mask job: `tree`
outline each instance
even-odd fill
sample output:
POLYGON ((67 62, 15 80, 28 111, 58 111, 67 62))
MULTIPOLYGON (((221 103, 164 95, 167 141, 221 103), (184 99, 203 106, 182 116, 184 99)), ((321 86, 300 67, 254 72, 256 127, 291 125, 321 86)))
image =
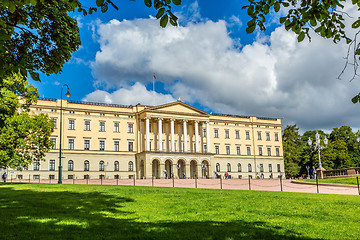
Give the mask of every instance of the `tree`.
MULTIPOLYGON (((359 64, 357 59, 360 57, 360 45, 358 44, 357 37, 360 32, 360 19, 356 16, 350 16, 343 11, 345 0, 325 0, 321 1, 307 0, 297 1, 299 0, 248 0, 249 4, 244 7, 251 18, 248 22, 246 31, 249 33, 253 32, 258 26, 260 30, 265 30, 266 16, 270 13, 272 9, 276 12, 283 10, 284 14, 279 20, 284 26, 286 30, 292 31, 296 34, 299 42, 303 41, 306 37, 310 40, 312 39, 308 31, 312 30, 324 38, 332 39, 335 44, 344 39, 349 46, 344 69, 337 78, 341 77, 348 65, 352 65, 354 69, 352 80, 356 77, 359 64), (350 37, 345 33, 346 21, 344 15, 348 17, 347 21, 352 21, 351 27, 358 30, 354 37, 350 37), (351 57, 351 52, 353 52, 353 59, 350 63, 351 57)), ((360 10, 360 0, 346 1, 355 6, 360 10)), ((352 98, 353 103, 360 102, 360 93, 352 98)))
POLYGON ((299 163, 300 159, 300 153, 303 146, 303 144, 301 140, 301 137, 298 132, 299 128, 296 127, 296 125, 289 125, 287 126, 286 126, 283 132, 283 140, 284 158, 285 170, 285 174, 287 178, 290 177, 298 176, 299 175, 300 167, 299 163))
POLYGON ((0 122, 0 167, 5 168, 10 167, 14 168, 21 167, 27 167, 33 160, 38 159, 40 160, 44 158, 45 154, 50 148, 52 144, 49 138, 53 131, 54 125, 45 114, 29 114, 29 105, 36 103, 38 95, 36 88, 27 83, 25 79, 19 74, 13 74, 12 76, 7 78, 2 81, 2 87, 0 91, 0 117, 4 120, 0 122), (23 98, 19 101, 19 97, 23 98))

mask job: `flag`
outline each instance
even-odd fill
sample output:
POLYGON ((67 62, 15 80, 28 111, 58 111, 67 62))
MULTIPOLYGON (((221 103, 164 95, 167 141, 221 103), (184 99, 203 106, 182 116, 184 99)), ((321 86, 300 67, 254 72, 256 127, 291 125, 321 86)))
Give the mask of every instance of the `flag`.
POLYGON ((156 79, 155 73, 153 71, 153 78, 156 79))

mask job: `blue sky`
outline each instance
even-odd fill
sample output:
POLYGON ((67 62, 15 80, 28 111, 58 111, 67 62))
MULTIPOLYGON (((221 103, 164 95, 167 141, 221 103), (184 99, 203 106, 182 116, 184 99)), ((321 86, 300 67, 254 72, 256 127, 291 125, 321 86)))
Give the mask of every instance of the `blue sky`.
MULTIPOLYGON (((79 21, 82 45, 69 62, 64 65, 62 73, 49 76, 41 75, 42 82, 32 82, 39 90, 40 97, 59 98, 61 86, 66 83, 70 86, 71 100, 80 100, 124 104, 160 104, 180 99, 205 111, 231 114, 282 117, 284 124, 297 124, 302 130, 315 129, 329 130, 342 125, 348 125, 357 129, 360 123, 359 110, 360 105, 353 105, 350 100, 360 89, 359 80, 348 81, 351 72, 347 72, 342 80, 336 79, 344 64, 343 58, 346 54, 347 44, 341 43, 336 45, 315 35, 310 42, 297 43, 295 35, 283 29, 278 23, 279 14, 270 13, 266 32, 245 33, 246 25, 249 18, 241 8, 245 1, 219 1, 211 0, 183 1, 182 6, 172 8, 179 18, 180 26, 176 28, 169 26, 165 29, 160 28, 158 20, 154 19, 156 12, 153 8, 147 8, 142 1, 123 0, 118 3, 119 11, 109 8, 109 12, 83 16, 78 13, 71 14, 79 21), (152 72, 156 72, 155 99, 152 90, 152 72)), ((350 13, 356 14, 354 9, 346 9, 350 13)))

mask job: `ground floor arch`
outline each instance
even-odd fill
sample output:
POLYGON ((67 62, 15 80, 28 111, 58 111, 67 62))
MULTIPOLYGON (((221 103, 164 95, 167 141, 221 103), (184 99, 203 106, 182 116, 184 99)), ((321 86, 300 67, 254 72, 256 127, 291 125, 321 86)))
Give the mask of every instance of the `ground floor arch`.
POLYGON ((178 161, 176 165, 178 178, 186 178, 186 173, 185 168, 186 164, 184 160, 182 159, 178 160, 178 161))
POLYGON ((202 178, 209 178, 209 162, 207 160, 203 160, 201 164, 202 172, 202 178))
POLYGON ((196 160, 192 160, 190 163, 190 178, 192 178, 193 179, 198 177, 197 174, 197 162, 196 160))
POLYGON ((173 176, 172 161, 169 159, 168 158, 165 162, 165 170, 167 175, 167 179, 168 177, 169 179, 173 176))
POLYGON ((144 160, 141 160, 140 163, 140 179, 143 179, 145 175, 145 171, 144 160))
POLYGON ((160 164, 159 160, 156 159, 152 161, 152 177, 158 179, 160 178, 160 164))

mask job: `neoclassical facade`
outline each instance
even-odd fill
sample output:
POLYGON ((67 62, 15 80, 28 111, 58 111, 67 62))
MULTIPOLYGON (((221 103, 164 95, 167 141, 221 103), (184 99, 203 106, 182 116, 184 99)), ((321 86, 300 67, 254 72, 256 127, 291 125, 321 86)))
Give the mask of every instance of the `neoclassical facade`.
MULTIPOLYGON (((62 165, 64 179, 104 178, 108 179, 125 178, 171 178, 210 178, 222 176, 228 173, 230 178, 244 178, 262 176, 266 178, 279 176, 284 173, 284 165, 281 132, 281 120, 277 118, 269 118, 208 113, 187 104, 179 100, 174 102, 157 106, 147 106, 139 104, 135 106, 128 106, 63 100, 62 135, 62 165)), ((60 136, 60 107, 61 103, 59 99, 39 99, 37 104, 31 107, 31 111, 35 113, 46 113, 55 122, 55 128, 51 138, 54 147, 46 154, 45 161, 36 161, 28 168, 15 174, 20 178, 58 179, 60 136)))

